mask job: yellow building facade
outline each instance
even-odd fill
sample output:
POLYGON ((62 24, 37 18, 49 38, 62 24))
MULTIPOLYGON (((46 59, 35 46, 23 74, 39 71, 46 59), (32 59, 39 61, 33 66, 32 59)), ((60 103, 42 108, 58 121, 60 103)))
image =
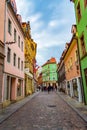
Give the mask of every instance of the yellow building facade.
POLYGON ((37 45, 33 40, 31 37, 30 32, 30 23, 28 22, 29 23, 24 22, 23 24, 22 22, 22 26, 25 34, 25 94, 26 96, 32 94, 33 93, 35 89, 34 88, 34 62, 36 55, 36 51, 37 45))

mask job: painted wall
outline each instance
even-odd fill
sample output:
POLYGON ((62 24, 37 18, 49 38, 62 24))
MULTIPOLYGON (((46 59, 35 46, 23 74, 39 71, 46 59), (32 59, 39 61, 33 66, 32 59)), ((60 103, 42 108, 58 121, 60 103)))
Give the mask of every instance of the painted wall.
POLYGON ((9 41, 13 42, 14 40, 14 27, 16 29, 17 33, 17 39, 16 43, 8 45, 5 45, 5 56, 6 54, 5 61, 5 66, 4 71, 8 73, 12 74, 16 76, 18 76, 22 78, 24 78, 24 72, 20 70, 22 69, 18 69, 18 56, 20 59, 20 61, 24 61, 24 44, 23 45, 23 50, 22 52, 21 47, 18 47, 18 34, 20 37, 20 46, 22 41, 24 43, 24 39, 23 34, 21 31, 20 27, 18 25, 17 21, 13 15, 11 11, 12 10, 7 9, 6 16, 6 40, 4 41, 9 41), (7 61, 7 52, 8 46, 11 50, 11 61, 9 64, 7 61), (8 32, 8 19, 10 19, 12 23, 12 33, 11 36, 8 32), (16 55, 16 66, 13 65, 13 56, 14 52, 16 55))
POLYGON ((3 43, 4 41, 4 24, 5 18, 4 20, 5 12, 5 0, 0 0, 0 14, 1 12, 0 19, 0 39, 3 43))
POLYGON ((79 40, 79 46, 80 58, 81 68, 83 83, 84 90, 85 100, 86 105, 87 103, 87 86, 85 77, 84 70, 85 69, 87 68, 87 4, 85 8, 84 4, 84 0, 79 0, 81 1, 75 0, 74 3, 76 17, 77 27, 78 34, 79 40), (86 50, 86 53, 84 57, 82 56, 82 52, 81 47, 80 38, 83 33, 84 37, 84 41, 86 50), (80 5, 81 17, 78 23, 77 10, 77 6, 79 1, 80 3, 80 5))
POLYGON ((65 68, 66 74, 66 80, 68 81, 76 77, 79 77, 80 75, 80 65, 78 70, 77 71, 76 62, 76 50, 78 50, 77 47, 77 40, 75 39, 74 38, 71 44, 73 45, 70 46, 64 59, 65 68), (71 61, 72 58, 72 63, 70 63, 71 61))
POLYGON ((57 81, 57 71, 56 73, 57 68, 57 64, 55 63, 49 63, 51 64, 47 64, 42 67, 42 76, 43 82, 49 82, 49 83, 53 81, 57 81))
MULTIPOLYGON (((6 15, 5 30, 4 34, 5 36, 5 61, 4 72, 4 76, 3 81, 4 79, 3 95, 3 100, 2 98, 3 103, 3 105, 5 101, 14 100, 18 100, 19 96, 17 95, 18 91, 18 88, 17 87, 19 83, 19 80, 21 80, 20 86, 20 90, 21 92, 20 97, 24 97, 24 35, 20 24, 17 19, 16 14, 13 10, 10 4, 9 3, 7 4, 6 5, 6 15), (11 58, 10 62, 7 62, 7 51, 9 47, 11 51, 11 58), (11 23, 11 34, 9 34, 8 29, 8 19, 10 19, 11 23), (12 44, 6 44, 8 42, 14 42, 14 29, 16 29, 16 42, 12 44), (13 61, 14 60, 13 56, 14 52, 16 55, 16 66, 14 66, 13 61), (20 48, 18 45, 18 36, 20 36, 20 48), (20 68, 18 68, 18 58, 20 58, 20 68), (7 83, 8 76, 10 77, 9 84, 9 89, 7 83), (21 63, 23 60, 23 71, 21 68, 21 63), (23 51, 21 47, 23 41, 23 51), (9 95, 9 96, 7 100, 6 96, 9 95), (10 98, 10 94, 11 92, 11 96, 10 98), (8 95, 7 93, 8 91, 8 95)), ((7 1, 5 2, 7 3, 7 1)))

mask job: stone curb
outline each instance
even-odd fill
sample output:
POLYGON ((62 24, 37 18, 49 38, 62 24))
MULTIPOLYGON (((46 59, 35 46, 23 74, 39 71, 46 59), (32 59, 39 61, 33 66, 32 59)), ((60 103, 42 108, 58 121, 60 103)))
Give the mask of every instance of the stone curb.
MULTIPOLYGON (((68 101, 67 100, 65 96, 61 95, 61 93, 59 92, 57 92, 60 97, 73 109, 86 123, 87 121, 87 115, 83 114, 79 109, 78 111, 79 107, 75 107, 73 103, 72 104, 68 101)), ((72 103, 72 98, 71 101, 72 103)), ((83 106, 83 108, 84 108, 84 107, 83 106)))

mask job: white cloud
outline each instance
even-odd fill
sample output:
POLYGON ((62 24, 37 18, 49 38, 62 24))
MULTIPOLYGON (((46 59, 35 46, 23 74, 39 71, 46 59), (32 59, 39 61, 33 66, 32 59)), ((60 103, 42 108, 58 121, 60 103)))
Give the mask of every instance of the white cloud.
POLYGON ((35 14, 30 16, 29 18, 32 23, 38 22, 38 21, 41 17, 41 13, 37 13, 35 14))
MULTIPOLYGON (((47 57, 45 57, 42 50, 47 48, 55 46, 59 48, 60 46, 60 48, 64 47, 65 43, 70 41, 71 37, 71 27, 75 22, 75 18, 73 8, 73 6, 70 2, 69 4, 69 0, 60 0, 62 1, 58 4, 57 5, 54 1, 52 4, 48 5, 48 9, 52 9, 53 11, 51 15, 51 17, 47 24, 44 22, 46 22, 45 19, 42 19, 43 13, 44 12, 34 12, 35 8, 35 2, 34 4, 32 0, 20 0, 20 3, 19 0, 16 0, 18 10, 18 14, 19 13, 22 15, 23 21, 30 21, 31 31, 31 33, 32 37, 37 44, 37 59, 40 64, 45 62, 47 57)), ((49 48, 48 51, 50 51, 49 48)), ((49 55, 49 52, 48 53, 49 55)))
POLYGON ((25 21, 28 16, 32 14, 34 10, 33 11, 34 7, 34 3, 31 2, 33 1, 22 0, 18 1, 20 0, 14 0, 16 1, 17 9, 17 14, 18 12, 21 16, 22 14, 22 20, 25 21))

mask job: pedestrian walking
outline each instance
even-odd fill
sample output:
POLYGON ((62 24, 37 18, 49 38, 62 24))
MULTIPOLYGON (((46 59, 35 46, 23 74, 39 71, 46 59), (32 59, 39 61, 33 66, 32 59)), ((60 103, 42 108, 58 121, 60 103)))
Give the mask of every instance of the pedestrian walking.
POLYGON ((50 84, 49 83, 48 90, 48 94, 50 92, 51 88, 50 84))
POLYGON ((57 92, 57 85, 55 85, 55 89, 57 92))

